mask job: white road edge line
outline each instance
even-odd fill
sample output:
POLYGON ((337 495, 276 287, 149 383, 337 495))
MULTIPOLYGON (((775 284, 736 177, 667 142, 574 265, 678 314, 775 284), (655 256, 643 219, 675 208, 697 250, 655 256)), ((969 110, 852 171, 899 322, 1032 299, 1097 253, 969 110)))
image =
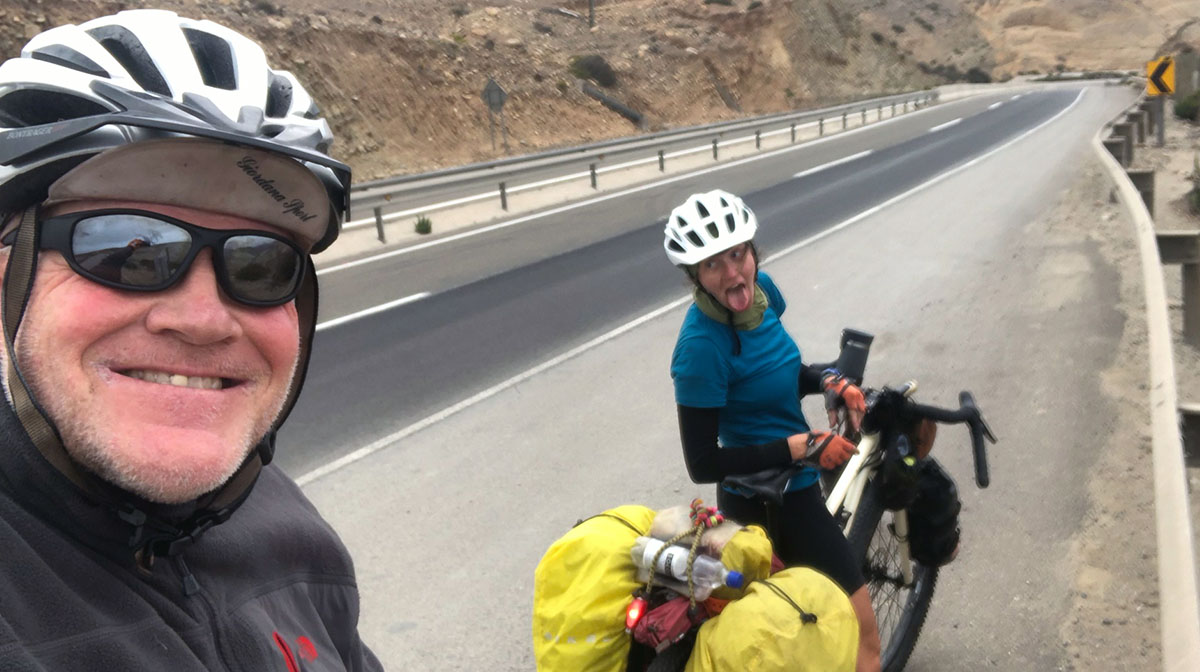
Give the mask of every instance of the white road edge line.
POLYGON ((988 106, 987 110, 993 110, 999 107, 1003 104, 1003 101, 998 101, 988 106))
MULTIPOLYGON (((837 139, 901 119, 909 115, 903 115, 818 138, 810 141, 758 154, 731 162, 679 175, 620 191, 514 219, 434 240, 317 270, 318 276, 427 248, 501 229, 544 217, 558 214, 605 201, 717 171, 730 168, 837 139)), ((919 113, 932 108, 928 107, 913 113, 919 113)))
POLYGON ((1023 94, 1017 94, 1015 95, 1014 95, 1009 99, 1014 101, 1022 97, 1023 94))
MULTIPOLYGON (((690 294, 668 303, 589 341, 406 427, 300 476, 295 483, 303 486, 364 458, 400 440, 427 428, 499 393, 609 341, 692 300, 690 294)), ((1080 101, 1087 89, 1082 89, 1076 99, 1068 106, 1051 118, 1002 145, 974 159, 946 171, 915 187, 862 212, 828 229, 799 242, 764 259, 762 264, 766 265, 862 220, 897 202, 944 180, 1011 146, 1066 114, 1080 101)))
POLYGON ((417 301, 431 296, 431 292, 422 292, 420 293, 408 296, 386 303, 317 324, 315 330, 317 332, 352 321, 396 307, 417 301))
POLYGON ((936 132, 953 126, 961 122, 962 118, 960 117, 945 123, 936 126, 929 129, 930 133, 936 132))
POLYGON ((841 164, 850 162, 869 155, 874 151, 872 150, 867 150, 862 152, 829 162, 825 164, 808 169, 795 174, 792 178, 801 178, 841 164))

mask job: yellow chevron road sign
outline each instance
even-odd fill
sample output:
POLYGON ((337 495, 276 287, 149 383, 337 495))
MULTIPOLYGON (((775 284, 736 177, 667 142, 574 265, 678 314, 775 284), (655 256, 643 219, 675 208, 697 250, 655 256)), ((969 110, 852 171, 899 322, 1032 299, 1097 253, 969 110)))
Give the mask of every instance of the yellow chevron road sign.
POLYGON ((1173 94, 1175 89, 1175 64, 1172 56, 1168 55, 1147 63, 1147 95, 1152 96, 1173 94))

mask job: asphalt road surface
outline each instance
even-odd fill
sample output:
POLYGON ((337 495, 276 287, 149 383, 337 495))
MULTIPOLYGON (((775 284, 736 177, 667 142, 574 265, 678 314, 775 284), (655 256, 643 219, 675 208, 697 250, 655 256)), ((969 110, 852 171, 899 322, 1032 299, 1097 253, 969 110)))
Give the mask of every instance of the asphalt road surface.
MULTIPOLYGON (((333 302, 435 292, 425 300, 328 330, 320 336, 304 398, 280 443, 280 460, 293 475, 304 477, 305 490, 343 537, 356 559, 363 602, 362 634, 391 670, 533 670, 530 623, 533 570, 545 548, 579 519, 626 502, 660 508, 714 495, 711 485, 694 485, 685 477, 667 365, 684 307, 668 308, 451 414, 439 411, 685 295, 687 285, 662 255, 658 220, 689 191, 720 186, 744 193, 760 217, 762 248, 775 256, 766 266, 789 301, 783 321, 809 359, 832 358, 842 326, 875 332, 867 384, 920 380, 923 402, 952 406, 960 389, 972 389, 1002 442, 992 450, 992 488, 980 492, 971 485, 968 441, 947 429, 939 437, 938 455, 958 480, 963 501, 964 552, 944 573, 910 670, 1054 670, 1065 664, 1059 634, 1067 617, 1075 571, 1067 551, 1087 508, 1086 477, 1097 461, 1097 428, 1112 427, 1112 408, 1099 374, 1112 364, 1124 317, 1113 306, 1119 275, 1089 241, 1053 236, 1030 224, 1054 204, 1090 151, 1090 137, 1134 98, 1128 88, 1095 86, 942 106, 860 133, 632 197, 394 259, 402 262, 322 279, 333 302), (876 151, 867 157, 795 180, 795 172, 864 150, 864 142, 876 151), (309 471, 349 453, 346 464, 315 479, 309 471), (432 416, 397 443, 380 439, 432 416)), ((814 425, 820 425, 819 405, 810 398, 804 405, 814 425)))

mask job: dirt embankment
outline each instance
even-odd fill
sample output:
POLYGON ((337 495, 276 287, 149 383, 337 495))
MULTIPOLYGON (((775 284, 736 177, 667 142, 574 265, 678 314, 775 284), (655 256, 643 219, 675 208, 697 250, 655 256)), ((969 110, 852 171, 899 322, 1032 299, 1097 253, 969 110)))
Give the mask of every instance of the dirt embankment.
MULTIPOLYGON (((503 114, 513 154, 672 127, 828 104, 890 92, 919 89, 969 77, 1004 78, 1020 70, 1050 71, 1060 68, 1135 67, 1170 41, 1200 41, 1200 25, 1178 1, 1148 0, 1134 4, 1100 0, 596 0, 595 27, 588 27, 588 0, 344 0, 336 4, 318 0, 159 0, 154 6, 230 25, 262 41, 275 65, 295 71, 312 91, 338 135, 335 153, 354 167, 359 180, 493 158, 504 151, 492 149, 487 111, 479 95, 490 76, 510 94, 503 114), (575 58, 598 55, 611 67, 615 81, 603 91, 644 115, 640 128, 583 93, 575 58)), ((98 0, 10 0, 0 7, 0 55, 14 56, 26 39, 40 30, 134 7, 135 3, 98 0)))

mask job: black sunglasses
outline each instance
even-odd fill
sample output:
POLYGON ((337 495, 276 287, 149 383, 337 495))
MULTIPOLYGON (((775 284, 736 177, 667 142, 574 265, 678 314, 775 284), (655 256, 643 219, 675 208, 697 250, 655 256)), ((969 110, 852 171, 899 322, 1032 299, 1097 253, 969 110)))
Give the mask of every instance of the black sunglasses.
POLYGON ((45 219, 41 221, 40 248, 59 251, 74 271, 94 282, 118 289, 149 292, 166 290, 183 278, 200 251, 205 248, 212 248, 215 273, 221 288, 232 299, 250 306, 279 306, 296 297, 305 272, 305 253, 294 243, 281 236, 261 230, 218 230, 205 228, 158 213, 129 209, 106 209, 71 213, 45 219))

